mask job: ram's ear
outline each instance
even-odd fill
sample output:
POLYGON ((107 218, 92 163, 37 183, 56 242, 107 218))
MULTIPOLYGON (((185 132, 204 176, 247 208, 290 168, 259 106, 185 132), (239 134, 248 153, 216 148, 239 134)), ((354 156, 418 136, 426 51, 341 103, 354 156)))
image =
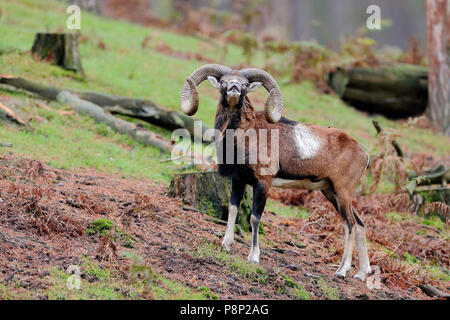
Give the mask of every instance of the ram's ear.
POLYGON ((249 86, 247 90, 247 92, 253 92, 257 90, 257 89, 261 87, 262 83, 260 82, 252 82, 249 86))
POLYGON ((215 78, 217 77, 212 76, 208 76, 207 78, 212 86, 218 89, 219 89, 219 83, 217 79, 215 78))

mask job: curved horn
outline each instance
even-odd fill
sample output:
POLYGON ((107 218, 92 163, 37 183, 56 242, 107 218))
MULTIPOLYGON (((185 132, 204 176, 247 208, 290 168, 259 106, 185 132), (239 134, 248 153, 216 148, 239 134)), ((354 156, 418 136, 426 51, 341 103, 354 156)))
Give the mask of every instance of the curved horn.
POLYGON ((269 95, 266 101, 264 110, 267 121, 274 123, 279 121, 281 117, 283 109, 283 101, 282 97, 281 92, 277 83, 270 74, 263 70, 255 68, 249 68, 238 71, 250 81, 248 82, 253 82, 257 81, 262 83, 262 84, 266 89, 269 93, 269 95))
POLYGON ((180 105, 183 112, 188 115, 193 115, 197 112, 199 101, 197 87, 200 83, 207 79, 208 76, 213 76, 219 79, 225 74, 233 71, 228 67, 217 64, 207 64, 196 69, 187 79, 184 85, 180 98, 180 105))

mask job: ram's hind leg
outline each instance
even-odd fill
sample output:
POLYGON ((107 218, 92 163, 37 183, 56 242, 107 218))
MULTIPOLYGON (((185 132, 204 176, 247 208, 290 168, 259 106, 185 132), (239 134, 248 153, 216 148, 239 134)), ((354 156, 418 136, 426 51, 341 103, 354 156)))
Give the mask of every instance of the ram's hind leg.
POLYGON ((258 240, 259 226, 262 214, 263 213, 267 198, 267 192, 268 188, 266 183, 262 182, 258 182, 253 188, 253 201, 251 219, 250 221, 252 229, 252 244, 250 252, 248 257, 248 261, 255 263, 259 263, 260 249, 258 240))
POLYGON ((354 247, 355 237, 355 219, 352 213, 352 209, 351 198, 344 193, 339 193, 337 194, 331 190, 323 190, 322 192, 326 197, 333 205, 342 218, 344 223, 345 239, 345 244, 344 251, 340 265, 338 269, 335 273, 336 276, 344 278, 346 274, 350 269, 352 260, 352 255, 354 247))
POLYGON ((232 244, 234 240, 234 235, 235 223, 238 212, 239 206, 245 191, 246 185, 235 178, 232 180, 232 184, 231 197, 228 209, 228 218, 226 230, 224 238, 222 242, 222 246, 226 251, 230 251, 232 244))
POLYGON ((369 261, 367 249, 366 240, 365 227, 363 222, 357 213, 356 209, 352 208, 353 213, 356 220, 356 245, 358 253, 359 270, 355 277, 364 281, 366 278, 367 274, 371 273, 370 263, 369 261))

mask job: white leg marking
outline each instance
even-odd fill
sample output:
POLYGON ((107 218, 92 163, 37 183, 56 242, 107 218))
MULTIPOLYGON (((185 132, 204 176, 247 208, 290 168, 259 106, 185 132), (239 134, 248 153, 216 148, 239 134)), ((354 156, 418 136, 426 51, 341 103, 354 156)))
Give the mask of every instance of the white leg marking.
POLYGON ((328 180, 321 180, 313 182, 311 179, 291 180, 278 178, 274 178, 272 181, 272 185, 271 186, 280 188, 291 189, 314 190, 324 190, 329 189, 329 185, 327 181, 328 180))
POLYGON ((256 217, 255 219, 253 215, 251 217, 251 221, 250 221, 252 228, 252 244, 249 256, 248 257, 248 261, 252 262, 253 263, 259 263, 260 250, 259 245, 258 239, 259 223, 258 226, 255 226, 256 222, 256 217))
POLYGON ((336 272, 335 273, 336 276, 344 278, 345 277, 347 272, 350 270, 354 245, 355 235, 355 226, 354 226, 352 231, 350 231, 346 223, 344 224, 345 236, 345 244, 344 251, 342 259, 340 266, 336 272))
POLYGON ((226 230, 224 238, 222 242, 222 247, 228 252, 230 251, 232 243, 233 243, 234 239, 234 235, 235 223, 238 211, 238 210, 237 206, 233 205, 230 204, 228 210, 228 218, 226 230))
POLYGON ((259 263, 259 259, 260 253, 259 243, 255 246, 252 245, 249 256, 248 257, 248 261, 254 263, 259 263))
POLYGON ((365 230, 362 226, 356 225, 356 245, 358 253, 359 270, 355 277, 363 281, 365 281, 367 274, 371 273, 371 269, 367 251, 367 247, 365 234, 365 230))

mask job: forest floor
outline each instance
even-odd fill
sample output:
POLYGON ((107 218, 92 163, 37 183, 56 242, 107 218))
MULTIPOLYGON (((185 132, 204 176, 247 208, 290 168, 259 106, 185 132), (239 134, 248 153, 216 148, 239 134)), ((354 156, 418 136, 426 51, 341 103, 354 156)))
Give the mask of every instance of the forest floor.
MULTIPOLYGON (((420 272, 414 264, 392 267, 395 253, 380 249, 382 242, 394 237, 403 237, 397 248, 414 246, 417 257, 449 255, 440 230, 408 220, 390 219, 383 214, 362 214, 368 226, 369 248, 372 264, 381 266, 385 272, 381 275, 381 288, 369 290, 365 283, 352 278, 357 271, 353 267, 345 279, 334 278, 334 274, 343 248, 343 233, 337 214, 328 209, 322 218, 327 220, 326 229, 308 228, 317 219, 313 213, 307 219, 282 217, 270 211, 264 213, 261 240, 262 254, 259 266, 245 261, 249 251, 250 234, 238 235, 230 253, 226 253, 219 246, 226 226, 215 224, 206 213, 184 210, 181 200, 169 197, 167 188, 144 179, 127 179, 90 170, 65 170, 53 168, 39 161, 10 155, 1 155, 0 161, 0 273, 3 280, 0 285, 0 298, 63 299, 147 298, 240 299, 429 299, 417 285, 426 282, 447 291, 449 282, 420 272), (66 272, 72 264, 80 269, 81 290, 70 290, 65 284, 71 275, 66 272), (387 267, 392 269, 392 274, 386 274, 387 267)), ((320 210, 329 206, 316 194, 308 194, 305 201, 320 210)), ((359 209, 365 212, 364 205, 359 209)))

